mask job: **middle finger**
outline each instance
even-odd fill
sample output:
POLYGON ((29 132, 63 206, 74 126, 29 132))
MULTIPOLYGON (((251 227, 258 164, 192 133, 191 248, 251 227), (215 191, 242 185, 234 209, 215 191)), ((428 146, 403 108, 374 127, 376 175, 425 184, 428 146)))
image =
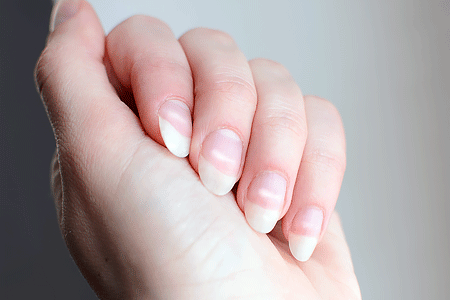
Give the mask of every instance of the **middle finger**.
POLYGON ((193 130, 190 154, 191 163, 198 172, 203 183, 208 190, 217 195, 224 195, 230 191, 240 175, 251 131, 252 122, 256 107, 256 92, 250 67, 244 55, 230 36, 222 32, 210 29, 198 28, 185 33, 179 40, 184 50, 193 74, 194 84, 194 107, 193 130))
POLYGON ((258 232, 267 233, 271 231, 277 222, 286 212, 289 207, 301 159, 307 136, 307 128, 303 96, 299 88, 290 74, 283 66, 273 61, 262 59, 254 59, 250 63, 258 95, 258 104, 256 113, 254 118, 251 138, 243 173, 239 184, 237 196, 238 204, 244 212, 249 225, 258 232))

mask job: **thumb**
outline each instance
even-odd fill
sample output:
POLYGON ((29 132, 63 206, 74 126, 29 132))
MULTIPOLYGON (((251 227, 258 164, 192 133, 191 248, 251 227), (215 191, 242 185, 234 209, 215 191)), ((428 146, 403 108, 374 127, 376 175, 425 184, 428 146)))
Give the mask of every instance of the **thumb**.
MULTIPOLYGON (((124 278, 123 272, 114 277, 116 266, 122 262, 120 248, 117 244, 115 232, 111 233, 114 223, 109 227, 102 222, 114 213, 106 209, 113 195, 124 169, 138 147, 145 140, 147 145, 153 145, 150 139, 146 139, 137 116, 121 101, 108 79, 108 75, 104 63, 105 35, 99 20, 90 4, 83 0, 62 0, 54 5, 47 44, 38 61, 35 70, 35 80, 55 135, 57 147, 57 158, 52 161, 52 182, 59 222, 66 243, 75 261, 86 278, 99 295, 106 293, 119 295, 129 285, 124 278), (104 257, 118 257, 115 264, 104 263, 104 257)), ((146 147, 147 151, 155 150, 157 153, 157 147, 146 147)), ((122 203, 117 200, 118 207, 122 203)))
MULTIPOLYGON (((56 3, 53 9, 49 35, 47 40, 47 44, 39 59, 35 69, 35 78, 37 87, 47 111, 56 139, 62 169, 68 169, 75 174, 89 169, 90 176, 95 176, 95 170, 102 166, 102 162, 113 161, 117 164, 103 164, 115 170, 130 157, 144 137, 138 118, 118 97, 114 88, 109 81, 103 61, 105 49, 105 35, 100 22, 95 12, 89 3, 83 0, 61 0, 56 3), (68 160, 74 163, 64 165, 68 160)), ((114 175, 113 170, 103 170, 102 173, 109 172, 114 175)))

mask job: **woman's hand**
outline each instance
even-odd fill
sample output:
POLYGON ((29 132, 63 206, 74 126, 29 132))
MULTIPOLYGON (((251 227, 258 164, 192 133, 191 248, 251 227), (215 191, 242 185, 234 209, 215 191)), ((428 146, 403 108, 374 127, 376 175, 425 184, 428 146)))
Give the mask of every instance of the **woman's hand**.
POLYGON ((297 85, 284 67, 269 60, 257 59, 248 62, 230 37, 222 32, 206 29, 193 29, 177 40, 164 22, 145 16, 133 17, 119 25, 106 37, 93 9, 86 1, 60 1, 54 12, 51 33, 36 68, 36 81, 55 133, 57 150, 52 169, 52 184, 62 233, 73 258, 92 287, 101 298, 114 299, 360 299, 360 294, 347 245, 337 216, 333 212, 345 169, 345 138, 339 114, 331 103, 316 97, 303 97, 297 85), (237 180, 237 190, 230 192, 237 180))

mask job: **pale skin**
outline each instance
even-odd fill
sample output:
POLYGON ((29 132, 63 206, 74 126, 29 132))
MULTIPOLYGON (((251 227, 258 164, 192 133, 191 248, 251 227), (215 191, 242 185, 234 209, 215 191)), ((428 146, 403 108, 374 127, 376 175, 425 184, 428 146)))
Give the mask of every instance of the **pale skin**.
POLYGON ((86 1, 63 1, 53 9, 50 37, 36 67, 36 81, 56 137, 57 151, 52 163, 52 185, 60 227, 72 257, 95 292, 101 299, 362 299, 349 252, 338 216, 334 211, 345 168, 345 137, 339 113, 331 103, 321 98, 303 95, 285 67, 267 59, 255 59, 248 62, 231 37, 217 30, 193 29, 176 39, 168 26, 160 20, 145 16, 135 16, 121 23, 107 37, 91 6, 86 1))

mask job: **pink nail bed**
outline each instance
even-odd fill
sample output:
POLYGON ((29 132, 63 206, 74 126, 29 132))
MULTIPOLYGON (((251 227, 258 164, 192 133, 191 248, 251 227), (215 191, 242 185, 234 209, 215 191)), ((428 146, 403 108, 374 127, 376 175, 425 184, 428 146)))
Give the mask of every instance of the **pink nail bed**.
POLYGON ((192 130, 191 115, 189 108, 186 104, 178 100, 168 100, 162 104, 159 110, 159 116, 167 121, 182 135, 190 138, 192 134, 192 130))
POLYGON ((240 168, 243 144, 238 135, 233 131, 229 129, 219 129, 208 135, 203 142, 201 155, 212 165, 219 171, 224 174, 230 176, 237 176, 240 168))
POLYGON ((276 173, 272 172, 265 172, 256 177, 251 183, 249 187, 247 196, 248 200, 256 204, 265 209, 277 210, 281 210, 283 206, 286 192, 286 180, 280 175, 276 173))
POLYGON ((323 220, 323 211, 316 207, 308 207, 298 212, 294 218, 293 223, 291 230, 293 233, 304 236, 317 237, 319 236, 321 231, 323 220))

